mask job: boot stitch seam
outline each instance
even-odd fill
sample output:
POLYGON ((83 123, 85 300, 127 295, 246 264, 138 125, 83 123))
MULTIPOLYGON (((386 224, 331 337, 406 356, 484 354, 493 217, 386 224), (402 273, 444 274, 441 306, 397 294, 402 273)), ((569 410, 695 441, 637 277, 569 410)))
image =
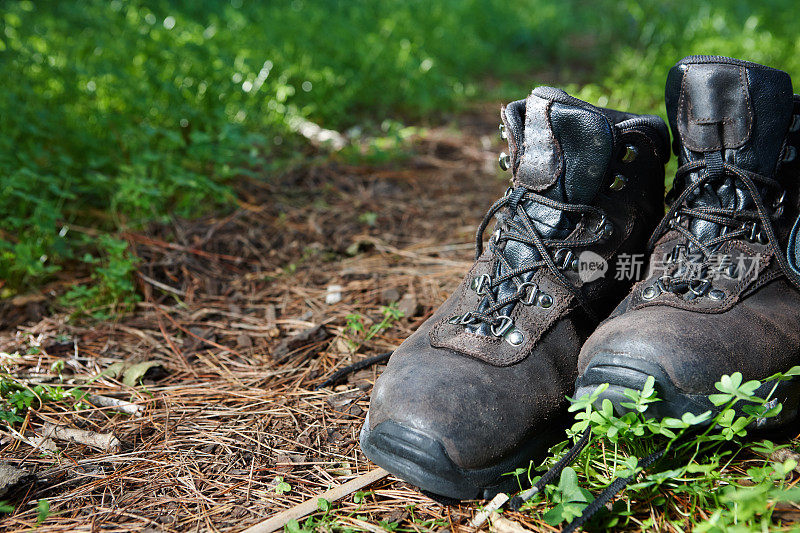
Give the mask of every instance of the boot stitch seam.
MULTIPOLYGON (((565 318, 571 308, 572 300, 572 295, 564 291, 548 278, 547 279, 553 286, 548 290, 558 297, 557 304, 548 310, 550 316, 545 316, 541 319, 532 321, 533 328, 529 331, 523 330, 531 338, 508 356, 494 357, 473 349, 468 346, 462 346, 456 340, 465 336, 481 343, 501 344, 502 339, 477 334, 464 330, 455 334, 455 338, 443 338, 444 329, 448 327, 448 317, 443 317, 431 331, 429 337, 432 346, 454 350, 458 353, 469 356, 496 366, 509 366, 523 360, 529 356, 536 344, 544 334, 548 330, 559 320, 565 318)), ((463 298, 467 290, 467 283, 463 283, 458 298, 459 303, 456 308, 457 312, 464 308, 463 298)), ((511 316, 516 320, 523 312, 522 306, 517 306, 511 316)), ((530 279, 540 281, 546 272, 540 271, 530 279)))
MULTIPOLYGON (((692 101, 687 102, 686 95, 686 86, 687 74, 694 64, 688 64, 681 80, 681 90, 678 105, 678 125, 684 120, 688 123, 700 124, 709 123, 713 118, 696 117, 694 113, 694 105, 692 101)), ((750 138, 752 134, 753 118, 752 104, 747 87, 746 71, 744 67, 738 66, 739 87, 745 102, 747 109, 747 132, 743 139, 730 148, 737 148, 743 146, 750 138)), ((725 147, 724 140, 720 137, 720 143, 715 145, 706 147, 704 151, 721 150, 725 147)), ((733 119, 723 115, 722 120, 723 123, 733 124, 733 119)), ((687 138, 684 142, 684 147, 694 150, 694 147, 687 146, 687 138)), ((694 145, 693 141, 690 142, 694 145)))

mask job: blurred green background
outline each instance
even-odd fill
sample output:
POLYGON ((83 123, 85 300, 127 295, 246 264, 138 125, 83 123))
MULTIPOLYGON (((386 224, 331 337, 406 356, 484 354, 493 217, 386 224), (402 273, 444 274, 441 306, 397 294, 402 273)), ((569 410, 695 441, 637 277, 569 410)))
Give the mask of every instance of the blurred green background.
POLYGON ((8 297, 38 286, 78 261, 92 265, 97 292, 73 297, 117 299, 133 289, 128 277, 133 267, 117 232, 174 216, 194 216, 234 206, 233 182, 243 176, 269 180, 288 162, 304 158, 310 151, 291 125, 302 117, 329 129, 381 134, 405 124, 430 124, 474 101, 505 101, 521 98, 537 83, 557 84, 596 104, 663 115, 663 85, 668 68, 683 55, 702 53, 730 55, 779 67, 800 78, 800 36, 797 31, 797 0, 725 0, 688 2, 681 0, 446 0, 246 1, 242 0, 154 1, 99 0, 86 2, 4 1, 0 12, 0 296, 8 297))

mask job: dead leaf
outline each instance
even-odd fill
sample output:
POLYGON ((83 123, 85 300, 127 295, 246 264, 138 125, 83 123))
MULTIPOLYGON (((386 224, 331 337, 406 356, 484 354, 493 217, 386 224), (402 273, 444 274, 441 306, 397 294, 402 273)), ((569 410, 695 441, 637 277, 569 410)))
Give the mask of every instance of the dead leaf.
POLYGON ((134 387, 140 383, 140 382, 151 369, 162 367, 162 363, 158 361, 144 361, 131 366, 124 371, 122 381, 126 386, 134 387))

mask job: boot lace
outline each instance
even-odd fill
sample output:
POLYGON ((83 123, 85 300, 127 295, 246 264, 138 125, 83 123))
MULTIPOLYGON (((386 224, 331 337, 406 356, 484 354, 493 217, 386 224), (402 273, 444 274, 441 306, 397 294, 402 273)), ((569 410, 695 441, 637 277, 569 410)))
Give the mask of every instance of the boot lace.
POLYGON ((703 160, 688 163, 677 169, 676 182, 691 173, 705 169, 707 174, 683 190, 672 203, 670 208, 654 232, 648 244, 651 249, 662 235, 670 229, 679 232, 700 255, 700 261, 695 263, 689 268, 686 263, 686 245, 677 245, 667 259, 668 268, 653 287, 643 293, 648 299, 658 294, 658 290, 685 294, 689 299, 706 295, 719 298, 719 293, 712 291, 710 275, 712 268, 727 267, 728 276, 734 277, 735 265, 720 265, 715 253, 728 240, 745 239, 767 245, 777 261, 782 272, 796 284, 800 283, 796 274, 792 271, 780 249, 780 245, 773 226, 774 221, 782 216, 786 193, 778 181, 770 177, 746 170, 722 160, 717 153, 715 157, 707 157, 703 160), (707 185, 730 179, 736 180, 744 186, 752 201, 755 209, 738 209, 734 207, 691 206, 692 195, 707 185), (723 227, 718 236, 702 240, 689 229, 693 220, 701 220, 716 224, 723 227), (768 209, 763 199, 770 191, 776 191, 776 199, 768 209), (685 220, 690 223, 685 226, 681 223, 685 220))
POLYGON ((506 338, 513 346, 522 343, 522 336, 514 327, 513 320, 506 314, 499 314, 505 307, 519 303, 549 308, 555 303, 553 296, 544 292, 534 283, 525 280, 524 275, 546 267, 561 286, 567 289, 590 315, 594 316, 591 306, 580 290, 564 275, 563 270, 577 270, 578 261, 572 248, 592 245, 610 236, 613 227, 602 210, 590 205, 572 204, 553 200, 522 187, 507 189, 506 195, 491 206, 478 228, 476 236, 476 259, 483 255, 483 234, 494 217, 498 220, 497 228, 490 240, 491 249, 495 265, 499 265, 503 268, 494 268, 495 275, 485 274, 473 280, 472 288, 489 302, 484 309, 471 311, 451 319, 451 323, 466 325, 488 324, 493 335, 506 338), (599 219, 594 232, 588 237, 577 239, 561 239, 544 236, 536 229, 534 221, 521 204, 528 201, 567 213, 584 216, 591 215, 599 219), (505 243, 515 241, 536 249, 540 259, 527 261, 515 267, 504 253, 505 243), (500 285, 510 280, 514 281, 516 289, 512 294, 501 298, 498 294, 500 285), (506 207, 504 214, 499 212, 506 207))
MULTIPOLYGON (((587 427, 579 439, 560 461, 551 467, 531 488, 524 491, 510 500, 509 508, 514 511, 518 511, 523 504, 543 489, 548 484, 555 480, 565 468, 571 464, 588 444, 591 436, 591 427, 587 427)), ((639 471, 630 476, 617 479, 604 489, 602 493, 585 508, 582 513, 563 528, 560 533, 572 533, 587 522, 617 494, 635 479, 639 471)), ((667 449, 662 448, 638 461, 637 470, 641 471, 653 465, 664 455, 667 449)))

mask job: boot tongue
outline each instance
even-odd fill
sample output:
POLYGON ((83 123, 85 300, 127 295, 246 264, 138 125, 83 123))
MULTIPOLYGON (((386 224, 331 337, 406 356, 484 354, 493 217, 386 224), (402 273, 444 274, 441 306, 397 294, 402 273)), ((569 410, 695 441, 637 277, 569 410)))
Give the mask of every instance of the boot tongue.
MULTIPOLYGON (((734 164, 740 168, 768 176, 773 176, 792 117, 793 99, 791 80, 785 72, 753 63, 718 56, 689 56, 678 62, 668 73, 665 95, 668 117, 674 140, 673 148, 678 156, 680 165, 705 159, 708 164, 705 172, 721 172, 722 161, 734 164)), ((705 206, 744 209, 752 207, 753 203, 749 194, 731 179, 706 185, 691 201, 693 207, 705 206)), ((690 222, 690 230, 702 241, 719 235, 722 227, 713 223, 696 219, 690 222)), ((688 183, 695 182, 705 176, 702 170, 687 176, 688 183)))
POLYGON ((725 161, 735 164, 741 168, 769 176, 773 175, 792 117, 793 95, 790 77, 786 72, 753 63, 718 56, 689 56, 678 62, 669 72, 665 94, 668 117, 675 141, 675 148, 681 164, 702 159, 709 154, 719 153, 725 161))
POLYGON ((538 87, 528 96, 523 106, 521 101, 508 106, 504 113, 507 127, 512 136, 510 144, 515 186, 522 186, 557 201, 572 203, 590 203, 598 191, 612 156, 614 141, 614 131, 611 122, 594 106, 570 96, 564 91, 549 87, 538 87))
MULTIPOLYGON (((527 99, 511 103, 503 109, 502 116, 508 135, 514 187, 523 187, 555 201, 573 204, 590 204, 599 190, 614 152, 614 129, 608 118, 596 107, 570 96, 564 91, 549 87, 537 87, 527 99)), ((522 200, 509 215, 512 219, 522 217, 521 210, 525 212, 542 238, 561 239, 567 238, 576 225, 567 212, 530 200, 522 200)), ((502 251, 505 261, 496 262, 494 276, 500 276, 541 259, 538 249, 525 243, 510 240, 505 242, 502 251)), ((517 290, 517 285, 512 279, 498 286, 498 299, 509 296, 517 290)), ((482 324, 474 329, 481 334, 489 334, 488 325, 482 324)), ((530 272, 519 277, 527 281, 535 274, 530 272)), ((486 299, 479 308, 483 311, 488 305, 486 299)))

